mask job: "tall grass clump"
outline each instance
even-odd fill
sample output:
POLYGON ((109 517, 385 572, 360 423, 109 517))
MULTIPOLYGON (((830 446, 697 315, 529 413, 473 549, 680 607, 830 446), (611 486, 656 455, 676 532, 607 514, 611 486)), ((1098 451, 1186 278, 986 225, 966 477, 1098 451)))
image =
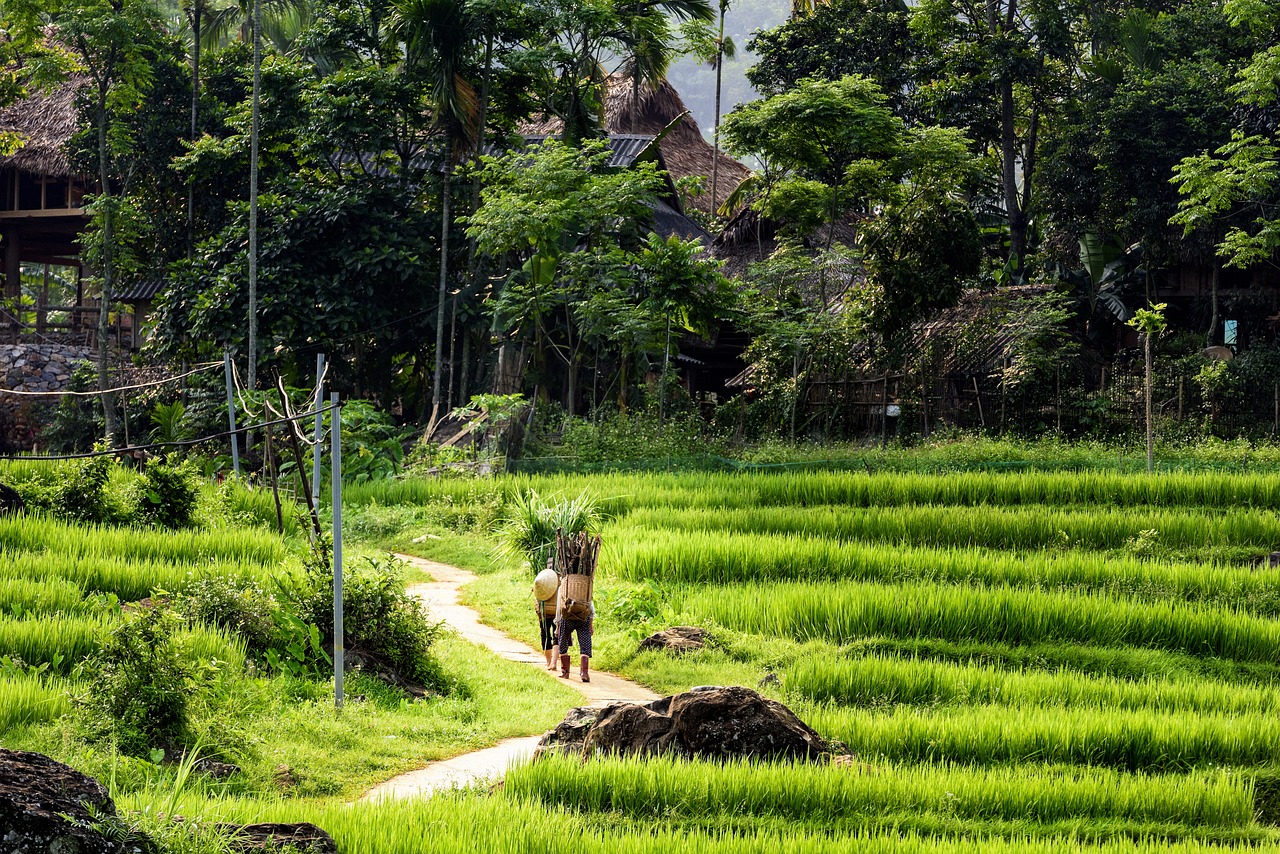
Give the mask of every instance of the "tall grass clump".
POLYGON ((66 673, 79 661, 96 651, 109 629, 110 621, 104 616, 62 616, 55 620, 44 617, 36 618, 0 619, 0 656, 15 657, 30 665, 55 665, 59 673, 66 673))
MULTIPOLYGON (((519 854, 547 850, 546 840, 554 840, 554 847, 579 854, 668 854, 685 851, 712 854, 849 854, 975 854, 1212 854, 1223 854, 1219 842, 1172 838, 1168 832, 1136 837, 1121 833, 1116 841, 1090 842, 1080 838, 1089 825, 1070 824, 1063 835, 1032 836, 1035 826, 1022 821, 1008 837, 966 831, 962 822, 952 821, 953 833, 916 832, 902 825, 837 834, 792 823, 775 823, 744 831, 725 821, 702 827, 673 823, 627 822, 617 816, 548 809, 544 801, 507 796, 487 797, 442 794, 426 800, 403 800, 353 804, 225 799, 212 803, 180 798, 173 811, 205 821, 260 822, 310 821, 328 830, 344 854, 421 854, 428 839, 431 851, 441 854, 519 854)), ((121 805, 128 810, 141 807, 138 801, 126 798, 121 805)))
POLYGON ((35 581, 45 579, 73 585, 89 593, 113 593, 122 601, 135 601, 146 597, 156 590, 176 591, 196 579, 213 576, 232 579, 261 578, 266 576, 267 569, 257 564, 222 561, 212 561, 196 564, 151 560, 130 560, 118 557, 84 556, 54 552, 16 552, 0 549, 0 579, 35 581))
POLYGON ((48 552, 64 554, 76 558, 116 558, 129 561, 150 561, 187 564, 193 566, 212 561, 231 561, 272 568, 286 558, 286 548, 276 534, 262 530, 241 528, 211 531, 193 530, 163 531, 67 523, 44 516, 30 515, 0 517, 0 549, 9 552, 48 552))
POLYGON ((544 498, 531 488, 526 492, 514 494, 508 502, 506 519, 500 531, 501 542, 512 557, 525 559, 536 573, 545 567, 555 547, 557 531, 567 534, 593 532, 599 528, 599 518, 595 499, 592 494, 584 490, 574 497, 544 498))
POLYGON ((0 705, 0 735, 16 727, 40 723, 56 719, 69 711, 70 707, 66 686, 57 680, 43 679, 37 674, 17 673, 0 671, 0 697, 4 698, 0 705))
POLYGON ((959 587, 912 583, 886 585, 852 582, 824 584, 781 583, 747 586, 736 585, 703 589, 686 587, 675 595, 686 613, 711 619, 729 628, 777 636, 829 640, 840 644, 875 635, 906 638, 930 638, 1014 644, 1070 642, 1103 646, 1134 645, 1251 662, 1273 662, 1280 654, 1280 623, 1240 612, 1184 603, 1155 604, 1118 600, 1095 594, 1002 587, 959 587))
MULTIPOLYGON (((43 581, 25 578, 6 578, 0 575, 0 616, 7 612, 12 615, 73 613, 82 610, 86 607, 83 591, 75 583, 54 577, 43 581)), ((0 561, 5 556, 0 553, 0 561)))

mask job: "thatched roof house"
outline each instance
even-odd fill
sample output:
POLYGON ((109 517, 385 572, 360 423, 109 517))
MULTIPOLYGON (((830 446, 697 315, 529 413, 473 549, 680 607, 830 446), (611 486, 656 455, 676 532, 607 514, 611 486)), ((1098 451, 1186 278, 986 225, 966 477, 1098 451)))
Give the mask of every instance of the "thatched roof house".
MULTIPOLYGON (((692 175, 706 178, 706 191, 690 203, 692 207, 709 214, 713 212, 710 186, 714 149, 704 138, 697 124, 673 86, 665 80, 654 90, 642 85, 639 90, 639 104, 633 119, 632 102, 632 84, 629 77, 615 73, 609 77, 605 105, 605 130, 610 134, 630 134, 656 136, 680 116, 682 121, 658 142, 665 166, 675 181, 692 175)), ((723 203, 742 180, 750 174, 750 170, 721 151, 719 158, 716 207, 723 203)), ((557 117, 530 121, 521 126, 521 132, 527 134, 556 134, 562 131, 562 123, 557 117)))
POLYGON ((70 164, 66 146, 78 128, 75 99, 84 82, 77 79, 46 92, 38 92, 0 111, 0 132, 17 134, 24 139, 22 146, 12 155, 0 158, 0 169, 12 169, 38 176, 64 178, 70 175, 70 164))

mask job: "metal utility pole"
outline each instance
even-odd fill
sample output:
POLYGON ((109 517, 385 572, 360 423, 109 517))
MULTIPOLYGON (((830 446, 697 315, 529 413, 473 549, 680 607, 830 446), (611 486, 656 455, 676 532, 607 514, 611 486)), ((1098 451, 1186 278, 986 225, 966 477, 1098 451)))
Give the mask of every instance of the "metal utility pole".
POLYGON ((224 350, 224 360, 229 426, 231 432, 230 441, 234 472, 237 478, 240 476, 240 468, 238 448, 238 442, 234 401, 233 394, 233 383, 231 359, 229 350, 224 350))
POLYGON ((324 354, 317 354, 316 363, 316 392, 315 396, 316 406, 313 453, 313 475, 311 484, 312 494, 312 506, 318 508, 319 504, 322 453, 322 442, 323 416, 322 407, 324 398, 323 389, 323 381, 325 362, 324 354))
POLYGON ((249 390, 256 389, 257 333, 258 202, 260 104, 261 78, 261 0, 253 0, 253 73, 250 148, 249 227, 248 290, 248 352, 247 380, 249 390))
POLYGON ((339 404, 339 396, 336 392, 331 394, 331 463, 332 509, 334 626, 333 656, 334 676, 335 708, 340 712, 344 704, 343 688, 344 662, 342 539, 342 491, 340 429, 341 420, 339 404))

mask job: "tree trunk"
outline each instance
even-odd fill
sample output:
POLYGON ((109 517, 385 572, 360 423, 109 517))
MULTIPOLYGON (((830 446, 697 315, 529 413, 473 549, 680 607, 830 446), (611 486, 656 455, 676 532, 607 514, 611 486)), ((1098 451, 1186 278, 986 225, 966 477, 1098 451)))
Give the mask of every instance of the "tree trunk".
MULTIPOLYGON (((190 124, 190 142, 195 143, 198 126, 198 104, 200 73, 200 49, 202 6, 203 0, 194 0, 192 7, 191 21, 193 36, 192 59, 192 78, 190 124)), ((190 178, 188 184, 187 207, 187 219, 188 259, 193 258, 195 237, 194 218, 194 178, 190 178)))
POLYGON ((436 346, 434 368, 432 399, 432 408, 428 432, 433 428, 439 416, 439 408, 441 397, 441 376, 445 321, 445 305, 447 292, 448 244, 450 227, 451 205, 451 164, 446 162, 443 184, 440 269, 436 326, 436 346))
POLYGON ((120 426, 115 407, 115 395, 107 392, 110 387, 108 372, 108 352, 109 312, 114 286, 114 262, 113 253, 114 229, 111 194, 109 181, 110 167, 107 133, 107 86, 99 83, 97 110, 100 197, 103 203, 103 223, 102 280, 97 333, 97 362, 99 390, 101 394, 107 442, 112 447, 119 447, 120 426))
POLYGON ((1213 346, 1219 342, 1219 283, 1221 266, 1215 258, 1211 275, 1211 315, 1207 339, 1207 346, 1213 346))
POLYGON ((258 348, 257 343, 258 326, 257 309, 258 238, 259 125, 260 119, 261 63, 261 0, 254 0, 253 13, 253 80, 251 117, 250 162, 249 266, 248 275, 249 307, 247 384, 250 390, 256 389, 256 376, 258 348))
POLYGON ((1001 143, 1003 192, 1010 233, 1010 260, 1015 262, 1015 269, 1020 278, 1023 274, 1023 266, 1027 245, 1027 217, 1020 203, 1017 181, 1017 156, 1018 152, 1015 123, 1016 119, 1012 79, 1001 80, 1001 143))
POLYGON ((725 4, 723 1, 720 5, 716 66, 716 82, 714 103, 713 156, 711 191, 712 217, 716 216, 719 208, 718 191, 718 138, 721 113, 722 77, 723 60, 725 4))

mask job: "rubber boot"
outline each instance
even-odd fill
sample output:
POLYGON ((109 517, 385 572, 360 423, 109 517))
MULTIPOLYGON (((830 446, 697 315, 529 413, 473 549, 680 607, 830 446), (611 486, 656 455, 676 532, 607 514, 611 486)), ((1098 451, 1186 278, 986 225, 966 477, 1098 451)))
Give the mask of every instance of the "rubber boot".
POLYGON ((570 654, 561 654, 560 659, 561 669, 560 678, 568 679, 570 674, 570 654))
POLYGON ((580 657, 580 671, 581 681, 584 683, 590 683, 589 670, 589 657, 584 655, 580 657))
POLYGON ((546 669, 549 671, 555 671, 555 666, 553 658, 553 648, 544 650, 544 654, 546 661, 546 669))

